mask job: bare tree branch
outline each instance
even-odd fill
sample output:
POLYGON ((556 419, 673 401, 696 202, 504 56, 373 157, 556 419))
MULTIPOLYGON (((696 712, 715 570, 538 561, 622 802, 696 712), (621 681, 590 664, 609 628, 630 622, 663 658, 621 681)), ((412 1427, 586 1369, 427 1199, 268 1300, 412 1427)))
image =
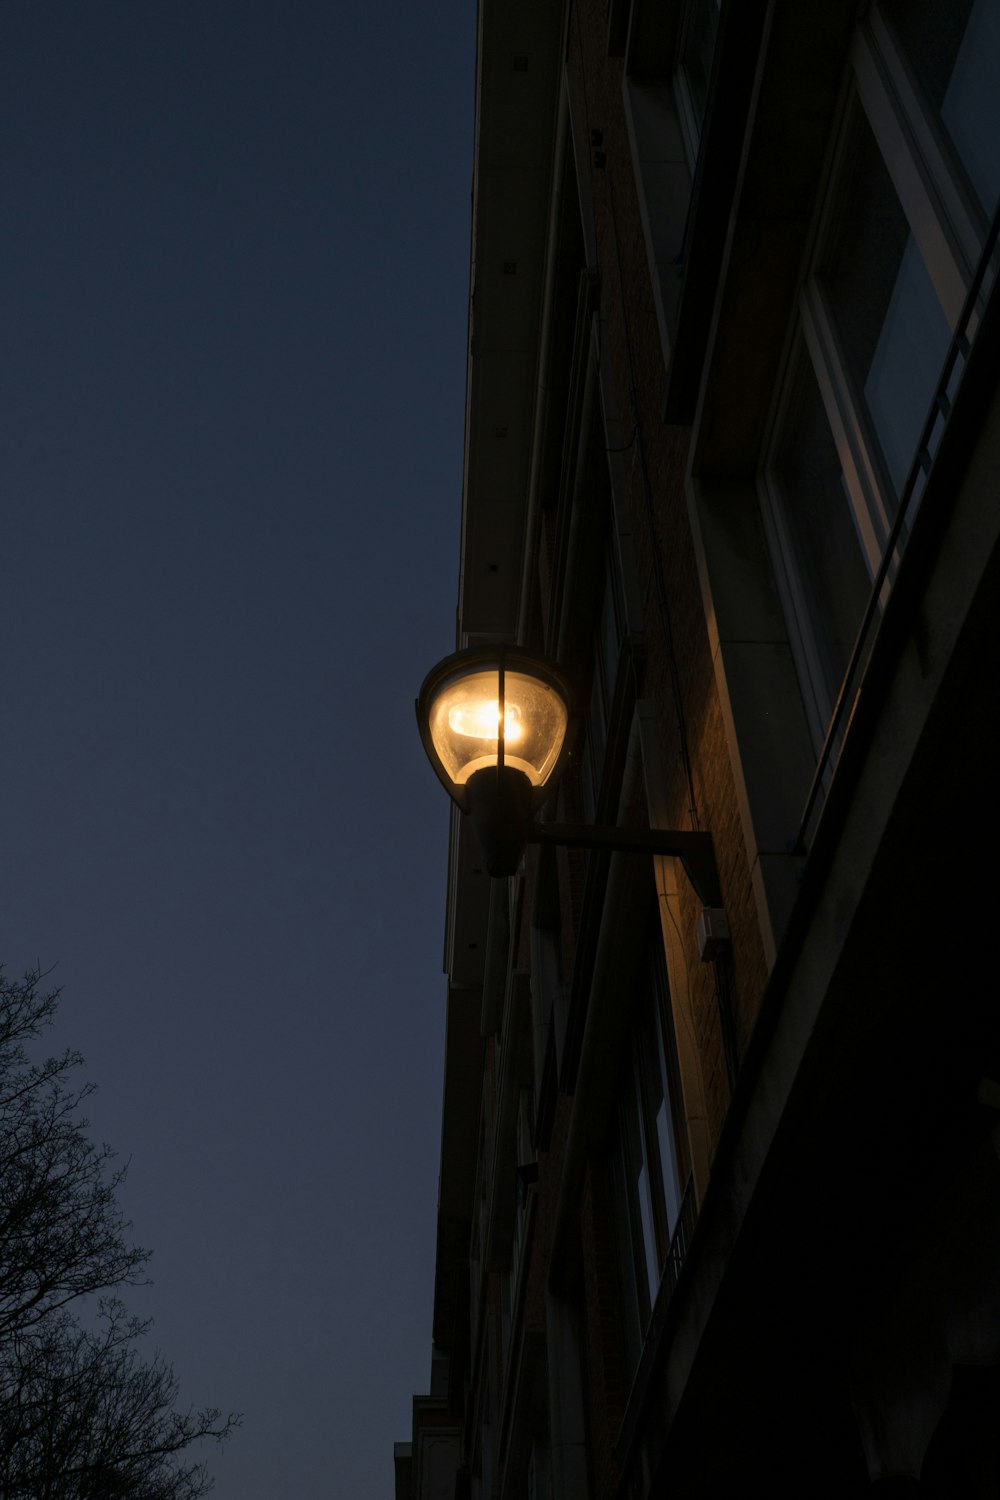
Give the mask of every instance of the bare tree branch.
POLYGON ((60 992, 40 990, 37 970, 14 982, 0 969, 0 1500, 198 1500, 211 1486, 203 1463, 186 1462, 184 1456, 198 1439, 223 1440, 240 1420, 213 1410, 196 1412, 177 1409, 178 1385, 171 1368, 158 1354, 144 1361, 139 1347, 149 1325, 129 1317, 114 1292, 143 1281, 149 1253, 133 1245, 116 1197, 125 1173, 109 1147, 92 1144, 81 1110, 92 1088, 73 1079, 82 1059, 71 1050, 36 1065, 25 1050, 53 1021, 60 992), (103 1294, 97 1328, 82 1324, 72 1310, 73 1302, 103 1294))

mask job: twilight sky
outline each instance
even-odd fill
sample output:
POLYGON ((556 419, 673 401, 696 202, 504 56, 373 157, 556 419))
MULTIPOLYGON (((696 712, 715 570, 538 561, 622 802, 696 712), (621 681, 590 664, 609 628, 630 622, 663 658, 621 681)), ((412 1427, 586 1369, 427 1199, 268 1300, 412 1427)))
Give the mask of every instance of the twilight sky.
POLYGON ((474 0, 366 0, 2 0, 0 33, 0 958, 16 973, 37 959, 65 989, 57 1044, 79 1046, 94 1082, 93 1133, 132 1159, 124 1201, 139 1242, 153 1247, 153 1289, 131 1297, 181 1378, 183 1400, 243 1410, 246 1425, 212 1462, 218 1500, 381 1500, 392 1493, 392 1441, 408 1438, 411 1392, 428 1388, 445 985, 441 974, 448 806, 417 741, 412 702, 426 669, 453 648, 461 481, 475 25, 474 0))

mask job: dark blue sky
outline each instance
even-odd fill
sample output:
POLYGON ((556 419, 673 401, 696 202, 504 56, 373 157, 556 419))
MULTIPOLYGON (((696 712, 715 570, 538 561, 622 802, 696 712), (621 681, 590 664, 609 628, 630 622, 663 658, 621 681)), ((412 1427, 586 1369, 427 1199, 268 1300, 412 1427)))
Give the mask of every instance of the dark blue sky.
POLYGON ((80 1046, 94 1081, 93 1132, 133 1159, 124 1199, 139 1241, 154 1248, 154 1289, 133 1299, 181 1377, 184 1400, 243 1409, 246 1425, 214 1464, 218 1500, 389 1496, 393 1440, 408 1436, 410 1393, 428 1385, 444 1004, 441 963, 448 808, 415 736, 412 700, 426 669, 453 647, 462 452, 475 21, 473 0, 355 5, 293 0, 6 0, 0 10, 0 745, 0 955, 15 972, 38 959, 65 989, 58 1041, 80 1046))

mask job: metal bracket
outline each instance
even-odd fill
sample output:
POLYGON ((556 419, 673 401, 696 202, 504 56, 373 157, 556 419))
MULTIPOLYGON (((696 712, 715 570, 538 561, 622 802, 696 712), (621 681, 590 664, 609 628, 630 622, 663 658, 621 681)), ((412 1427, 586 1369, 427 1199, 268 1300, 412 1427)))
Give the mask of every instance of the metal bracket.
POLYGON ((651 829, 630 829, 614 827, 593 827, 552 823, 531 823, 525 840, 529 843, 567 847, 600 848, 613 852, 679 856, 692 886, 704 906, 723 907, 722 898, 712 836, 710 832, 651 829))

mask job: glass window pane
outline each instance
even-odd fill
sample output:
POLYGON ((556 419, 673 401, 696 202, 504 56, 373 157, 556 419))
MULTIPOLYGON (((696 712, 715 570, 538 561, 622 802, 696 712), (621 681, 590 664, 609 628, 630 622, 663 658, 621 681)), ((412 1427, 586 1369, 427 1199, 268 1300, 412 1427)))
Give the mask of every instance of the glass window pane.
POLYGON ((606 562, 604 592, 597 637, 597 650, 600 660, 605 696, 609 709, 613 698, 617 677, 621 637, 618 615, 613 563, 609 554, 606 562))
POLYGON ((637 1040, 642 1074, 644 1123, 651 1169, 655 1166, 654 1200, 657 1204, 656 1221, 658 1232, 660 1268, 666 1264, 671 1236, 679 1213, 681 1192, 673 1108, 658 1001, 655 944, 659 946, 659 933, 653 932, 648 969, 648 987, 642 997, 637 1040))
POLYGON ((931 104, 938 112, 984 212, 991 217, 1000 196, 1000 154, 996 145, 1000 128, 1000 0, 940 0, 932 5, 923 0, 887 0, 884 8, 931 104))
POLYGON ((806 357, 801 359, 794 383, 794 393, 775 460, 778 497, 791 556, 789 560, 799 584, 807 618, 801 623, 811 640, 830 709, 839 690, 869 594, 870 582, 838 456, 814 373, 806 357))
POLYGON ((691 102, 697 130, 700 134, 706 108, 718 22, 718 0, 692 0, 687 15, 681 57, 681 63, 691 102))
POLYGON ((821 269, 821 277, 835 320, 836 330, 855 389, 862 396, 896 496, 909 468, 950 342, 950 330, 868 122, 858 110, 841 174, 845 185, 836 222, 821 269))
POLYGON ((615 1206, 619 1224, 618 1246, 622 1276, 624 1332, 634 1364, 668 1263, 671 1237, 679 1215, 682 1171, 676 1136, 678 1124, 672 1109, 674 1066, 664 1044, 669 1018, 669 998, 658 916, 653 916, 648 961, 639 977, 634 1006, 634 1027, 620 1076, 611 1164, 615 1206))
POLYGON ((896 495, 901 493, 950 344, 950 330, 913 236, 908 237, 864 386, 864 395, 877 432, 896 495))
POLYGON ((604 590, 593 638, 593 666, 590 697, 588 707, 588 731, 586 753, 584 757, 584 789, 585 809, 589 817, 595 817, 601 781, 619 660, 621 636, 612 559, 609 553, 605 562, 604 590))
POLYGON ((659 1273, 648 1163, 644 1156, 637 1181, 638 1206, 640 1211, 650 1305, 655 1302, 659 1281, 659 1273))
POLYGON ((620 1120, 612 1151, 612 1183, 618 1232, 616 1238, 618 1251, 625 1339, 630 1371, 637 1364, 644 1330, 644 1320, 632 1251, 630 1223, 631 1219, 627 1186, 627 1170, 625 1144, 622 1138, 622 1123, 620 1120))
POLYGON ((661 1028, 660 1017, 657 1012, 655 1019, 657 1058, 660 1074, 660 1097, 655 1120, 667 1217, 668 1236, 672 1236, 679 1216, 682 1194, 674 1120, 673 1102, 671 1096, 667 1058, 661 1028))
POLYGON ((595 678, 588 707, 587 736, 583 761, 583 788, 587 816, 593 819, 596 815, 607 741, 607 727, 604 713, 603 696, 595 678))
POLYGON ((648 1317, 655 1295, 658 1282, 655 1237, 653 1231, 649 1193, 649 1176, 640 1116, 640 1101, 638 1083, 630 1058, 624 1077, 621 1104, 621 1121, 624 1146, 626 1185, 629 1207, 629 1221, 637 1274, 641 1265, 645 1274, 638 1288, 643 1326, 648 1317))

